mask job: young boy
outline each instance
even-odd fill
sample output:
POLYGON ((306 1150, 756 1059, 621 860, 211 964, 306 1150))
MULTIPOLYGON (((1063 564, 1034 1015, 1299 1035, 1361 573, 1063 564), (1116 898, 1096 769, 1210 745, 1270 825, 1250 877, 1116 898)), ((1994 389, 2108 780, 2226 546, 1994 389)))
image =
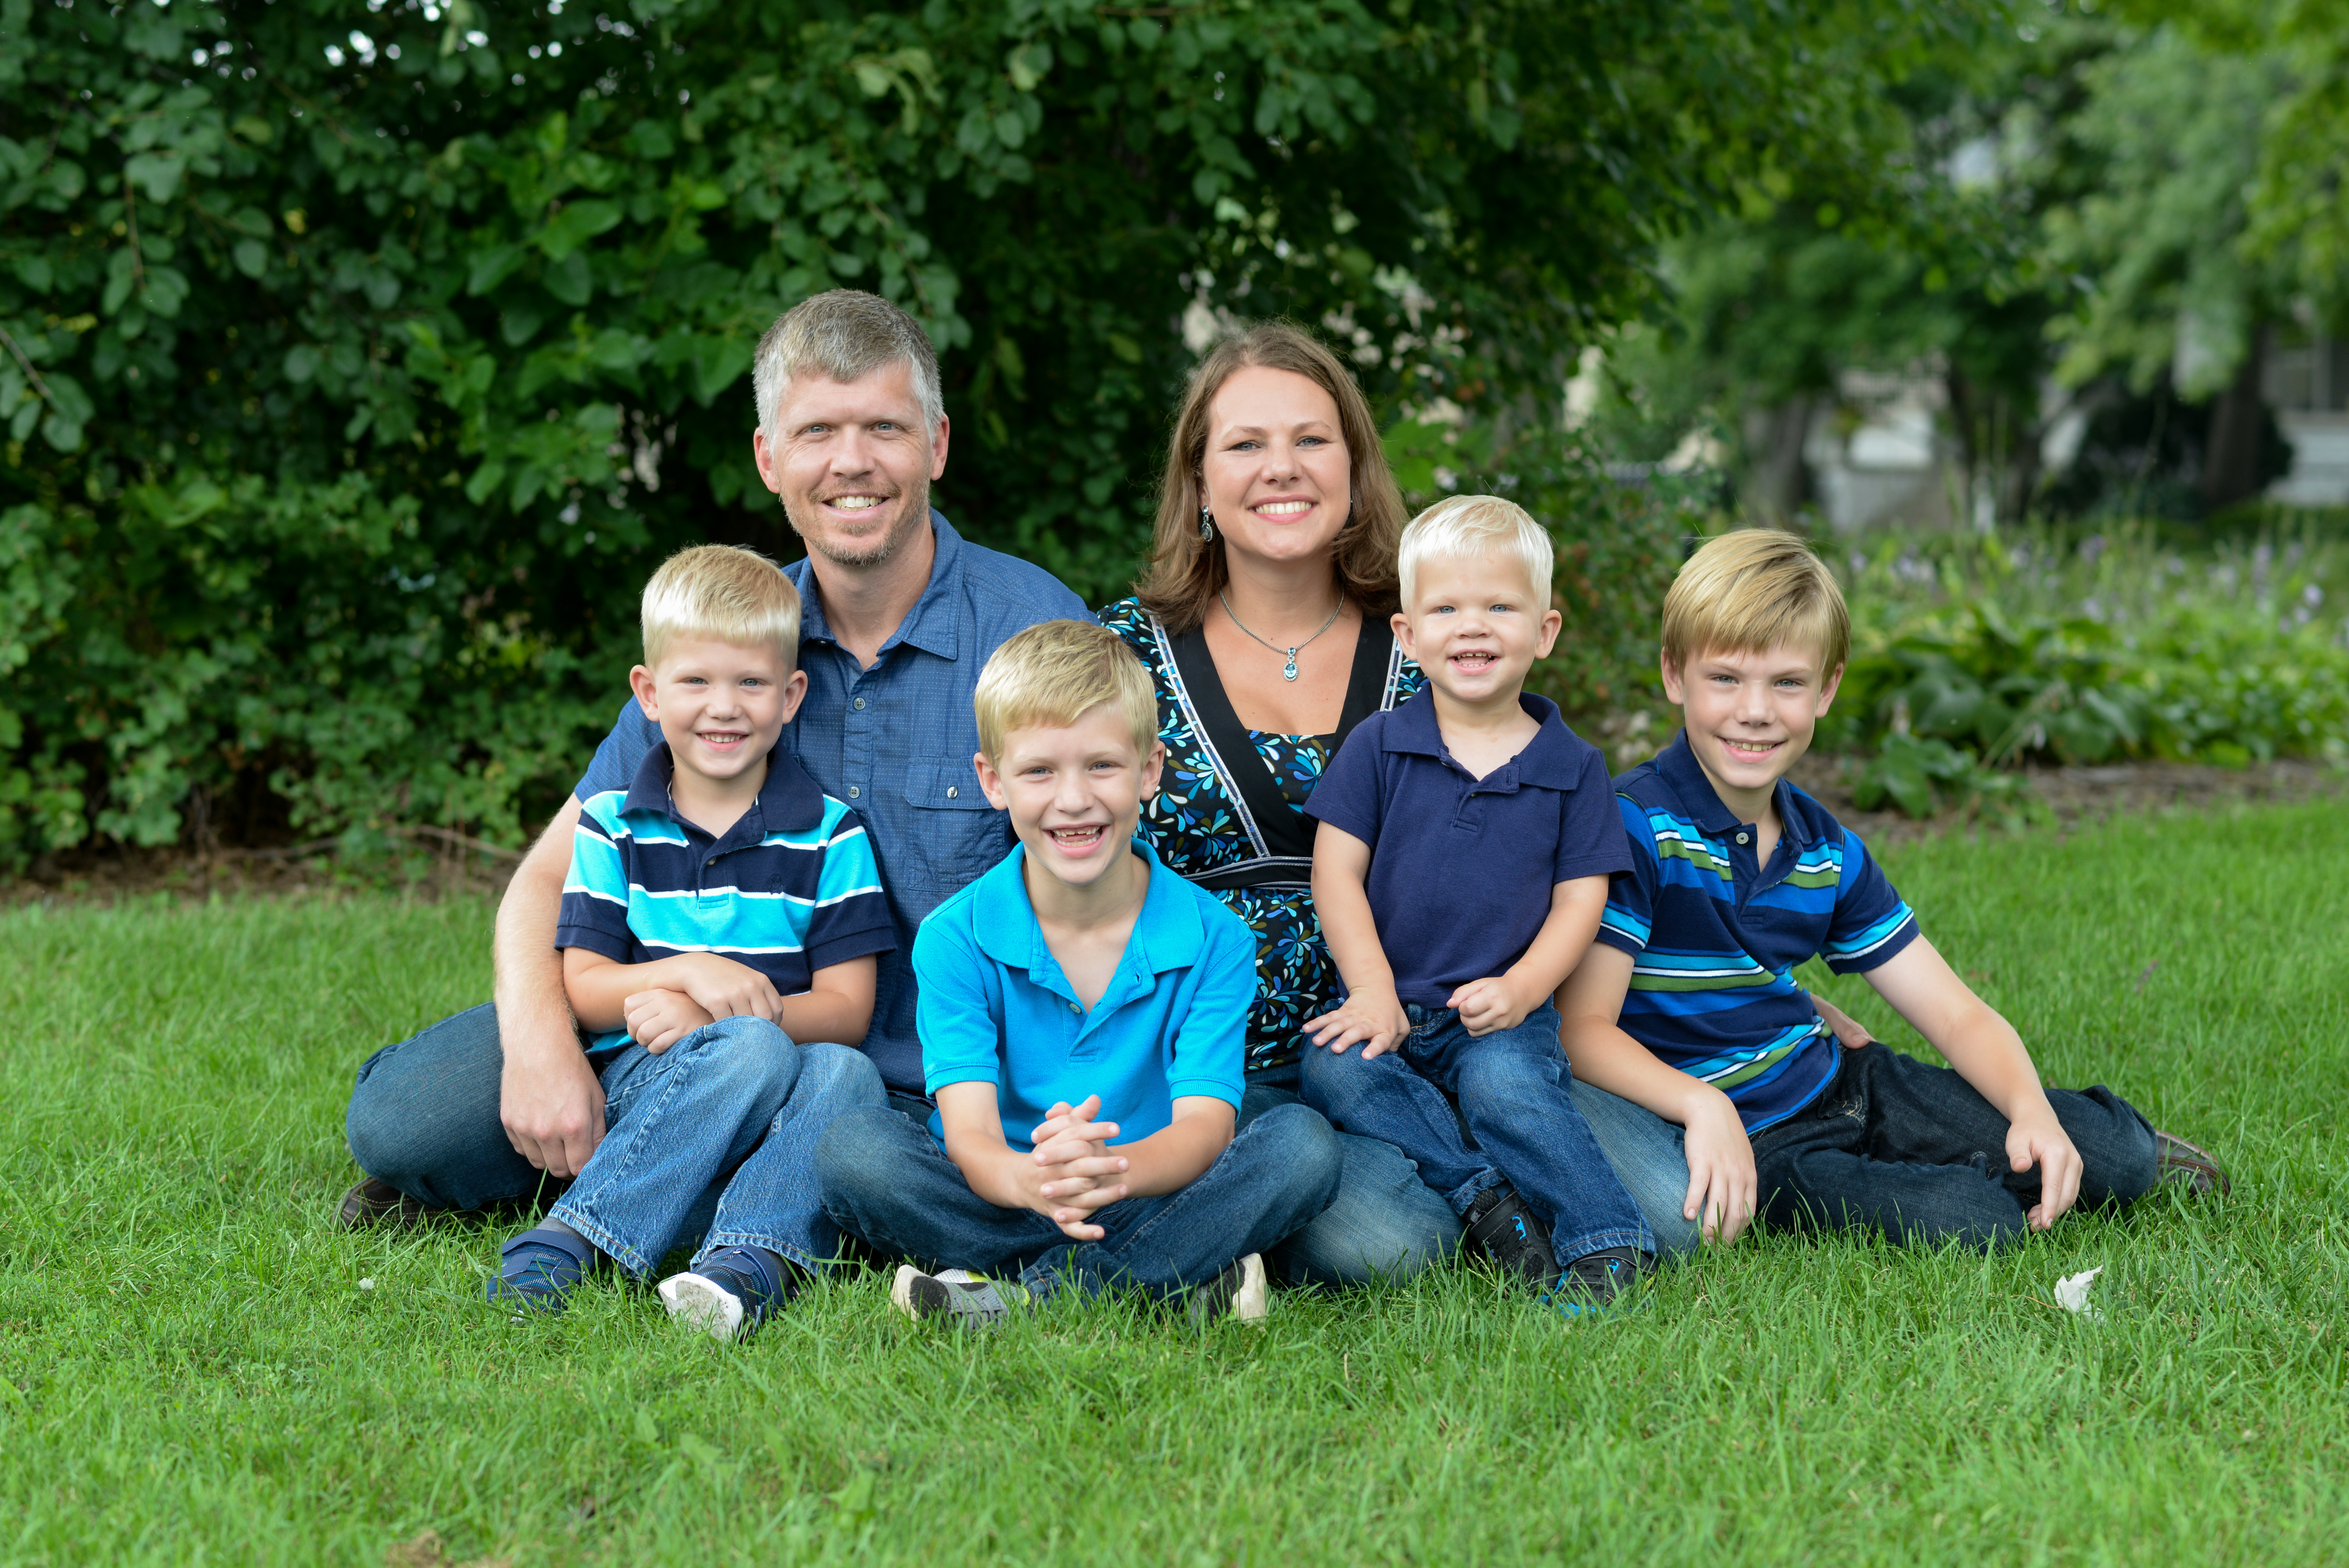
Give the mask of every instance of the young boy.
POLYGON ((820 791, 780 741, 806 689, 798 662, 798 593, 775 564, 749 551, 705 545, 673 555, 646 586, 642 613, 645 660, 630 676, 638 702, 663 735, 627 788, 584 802, 558 926, 566 992, 605 1093, 606 1136, 543 1224, 506 1243, 491 1297, 556 1308, 600 1252, 638 1279, 649 1274, 715 1194, 716 1214, 690 1271, 662 1282, 658 1293, 671 1314, 730 1338, 781 1306, 838 1247, 816 1198, 811 1161, 818 1135, 843 1110, 885 1102, 879 1075, 858 1050, 874 1008, 875 954, 895 945, 874 855, 855 812, 820 791))
POLYGON ((1123 1284, 1165 1301, 1187 1294, 1193 1316, 1263 1317, 1267 1286, 1259 1254, 1318 1215, 1334 1197, 1341 1156, 1328 1126, 1299 1105, 1278 1107, 1234 1133, 1242 1092, 1245 1024, 1255 987, 1255 944, 1247 927, 1217 901, 1165 869, 1135 836, 1142 802, 1156 791, 1163 757, 1151 679, 1116 634, 1086 622, 1034 625, 1000 645, 976 687, 977 778, 990 804, 1007 811, 1019 842, 1005 861, 942 905, 921 925, 914 951, 926 1083, 937 1106, 927 1130, 895 1109, 854 1111, 832 1125, 818 1152, 825 1207, 841 1226, 883 1250, 919 1261, 898 1269, 892 1300, 911 1316, 984 1328, 1063 1289, 1090 1294, 1123 1284))
POLYGON ((1309 1024, 1303 1097, 1340 1130, 1396 1144, 1462 1217, 1468 1241, 1545 1291, 1569 1315, 1610 1303, 1652 1260, 1654 1240, 1573 1102, 1551 995, 1592 943, 1610 875, 1630 861, 1599 752, 1568 729, 1554 705, 1522 689, 1533 660, 1548 653, 1562 623, 1550 600, 1554 553, 1547 532, 1518 506, 1499 498, 1464 495, 1437 503, 1405 530, 1398 559, 1403 608, 1392 620, 1398 645, 1426 673, 1427 687, 1400 707, 1365 718, 1329 766, 1305 810, 1319 820, 1311 882, 1321 927, 1348 993, 1342 1006, 1309 1024))
POLYGON ((1688 1186, 1682 1218, 1733 1240, 1756 1208, 1774 1223, 1876 1229, 1899 1239, 1987 1248, 2051 1226, 2075 1202, 2119 1208, 2169 1176, 2223 1191, 2227 1178, 2206 1153, 2156 1130, 2110 1089, 2045 1091, 2015 1029, 1970 991, 1930 944, 1860 840, 1785 779, 1834 697, 1847 654, 1847 613, 1833 575, 1799 538, 1754 529, 1713 539, 1685 562, 1664 603, 1661 667, 1667 696, 1684 711, 1683 732, 1666 751, 1616 780, 1622 819, 1636 848, 1631 871, 1615 880, 1597 945, 1561 993, 1566 1044, 1576 1076, 1684 1129, 1688 1186), (1840 974, 1860 973, 1952 1066, 1939 1068, 1879 1046, 1844 1049, 1791 971, 1816 954, 1840 974))

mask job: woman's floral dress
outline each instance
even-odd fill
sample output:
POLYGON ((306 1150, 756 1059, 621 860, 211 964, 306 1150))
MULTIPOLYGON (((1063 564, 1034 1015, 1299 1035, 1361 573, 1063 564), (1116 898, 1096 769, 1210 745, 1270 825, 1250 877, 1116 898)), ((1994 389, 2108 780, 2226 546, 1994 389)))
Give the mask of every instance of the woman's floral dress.
MULTIPOLYGON (((1166 757, 1160 793, 1143 807, 1141 828, 1164 862, 1179 874, 1194 878, 1261 856, 1236 804, 1234 788, 1214 768, 1211 750, 1195 732, 1163 628, 1131 597, 1103 608, 1099 620, 1133 647, 1153 674, 1166 757)), ((1338 978, 1322 937, 1309 888, 1254 885, 1209 889, 1250 927, 1257 945, 1258 990, 1247 1028, 1246 1066, 1250 1072, 1288 1066, 1300 1055, 1302 1025, 1336 1006, 1338 978)), ((1319 781, 1332 749, 1330 736, 1282 736, 1250 730, 1247 737, 1289 804, 1301 806, 1319 781)), ((1424 679, 1415 664, 1396 659, 1382 706, 1391 707, 1418 692, 1424 679)))

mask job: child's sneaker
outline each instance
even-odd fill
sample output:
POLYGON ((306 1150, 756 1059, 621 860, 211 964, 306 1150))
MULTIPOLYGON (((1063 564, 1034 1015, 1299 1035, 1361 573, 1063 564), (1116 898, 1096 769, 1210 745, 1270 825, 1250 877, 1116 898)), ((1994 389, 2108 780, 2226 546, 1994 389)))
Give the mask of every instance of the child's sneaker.
POLYGON ((2179 1184, 2198 1194, 2215 1192, 2223 1198, 2230 1192, 2231 1183, 2225 1171, 2209 1152, 2172 1134, 2156 1129, 2158 1185, 2179 1184))
POLYGON ((1609 1248, 1578 1257, 1557 1275, 1556 1284, 1544 1299, 1566 1316, 1574 1317, 1599 1313, 1625 1303, 1642 1277, 1655 1267, 1653 1254, 1630 1248, 1609 1248))
POLYGON ((1187 1308, 1193 1326, 1202 1328, 1226 1311, 1234 1321, 1260 1325, 1268 1318, 1269 1289, 1262 1255, 1251 1253, 1228 1264, 1215 1279, 1192 1290, 1187 1308))
POLYGON ((1002 1284, 954 1269, 933 1276, 909 1264, 904 1264, 896 1273, 891 1294, 892 1302, 907 1315, 918 1321, 945 1320, 957 1326, 990 1330, 1001 1326, 1017 1310, 1031 1304, 1028 1292, 1017 1284, 1002 1284))
POLYGON ((569 1292, 580 1283, 597 1255, 592 1244, 569 1231, 543 1226, 516 1235, 502 1246, 499 1274, 487 1286, 488 1300, 548 1312, 562 1311, 569 1292))
POLYGON ((1466 1243, 1486 1254, 1506 1274, 1516 1274, 1540 1289, 1559 1276, 1547 1229, 1511 1185, 1503 1182, 1479 1192, 1463 1221, 1466 1243))
POLYGON ((799 1270, 763 1248, 730 1246, 718 1249, 690 1269, 661 1282, 657 1292, 671 1316, 724 1341, 745 1336, 785 1305, 802 1288, 799 1270))

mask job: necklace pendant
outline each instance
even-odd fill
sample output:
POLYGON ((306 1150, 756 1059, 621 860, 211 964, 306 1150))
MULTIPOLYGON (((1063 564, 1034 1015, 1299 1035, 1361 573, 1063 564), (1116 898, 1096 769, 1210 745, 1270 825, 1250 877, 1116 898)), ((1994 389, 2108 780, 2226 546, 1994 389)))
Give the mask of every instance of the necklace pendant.
POLYGON ((1286 681, 1293 683, 1299 678, 1299 671, 1297 662, 1297 649, 1293 648, 1287 651, 1287 661, 1284 667, 1283 676, 1286 681))

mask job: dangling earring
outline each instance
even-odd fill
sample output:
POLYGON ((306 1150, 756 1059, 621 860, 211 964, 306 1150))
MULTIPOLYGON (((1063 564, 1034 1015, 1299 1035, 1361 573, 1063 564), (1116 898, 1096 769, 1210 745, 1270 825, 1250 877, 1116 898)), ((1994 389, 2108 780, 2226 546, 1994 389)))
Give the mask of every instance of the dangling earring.
POLYGON ((1211 510, 1203 504, 1200 511, 1199 536, 1203 542, 1212 542, 1216 536, 1211 510))

